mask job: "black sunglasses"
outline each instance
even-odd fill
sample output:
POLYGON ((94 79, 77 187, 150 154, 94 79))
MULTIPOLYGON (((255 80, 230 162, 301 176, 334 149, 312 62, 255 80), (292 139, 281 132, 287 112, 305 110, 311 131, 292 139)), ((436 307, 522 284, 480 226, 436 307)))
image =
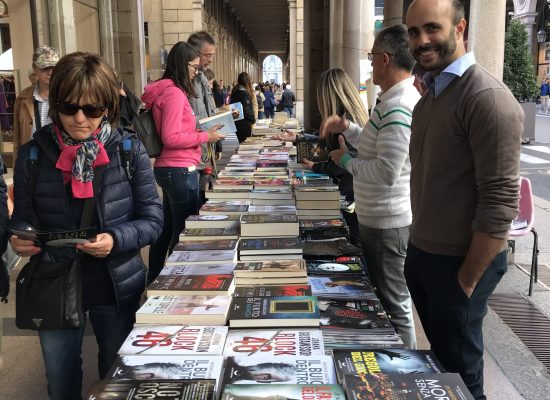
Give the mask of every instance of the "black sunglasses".
POLYGON ((62 114, 71 116, 76 114, 80 110, 82 110, 85 116, 89 118, 97 118, 101 117, 106 107, 97 105, 87 104, 82 106, 78 104, 67 102, 56 102, 56 110, 62 114))

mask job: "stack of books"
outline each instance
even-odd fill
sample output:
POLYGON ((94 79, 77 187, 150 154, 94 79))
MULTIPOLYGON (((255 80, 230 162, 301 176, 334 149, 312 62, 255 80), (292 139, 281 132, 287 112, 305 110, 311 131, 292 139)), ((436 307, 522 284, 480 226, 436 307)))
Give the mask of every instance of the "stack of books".
POLYGON ((238 262, 235 267, 233 272, 235 279, 235 284, 238 286, 277 285, 296 284, 308 284, 306 265, 305 261, 301 259, 297 260, 290 259, 288 260, 280 259, 282 260, 260 261, 238 262))
POLYGON ((303 250, 301 238, 297 237, 264 238, 252 239, 245 238, 240 240, 239 247, 239 261, 272 260, 277 260, 282 258, 289 259, 302 259, 303 250))
POLYGON ((306 184, 296 185, 295 190, 296 206, 298 215, 302 217, 315 218, 340 218, 340 193, 338 187, 335 185, 324 183, 323 187, 317 183, 313 184, 307 183, 306 184))
POLYGON ((237 259, 237 248, 238 240, 230 239, 221 239, 217 240, 201 240, 178 242, 169 257, 165 260, 165 265, 171 266, 176 265, 215 264, 234 263, 237 259))

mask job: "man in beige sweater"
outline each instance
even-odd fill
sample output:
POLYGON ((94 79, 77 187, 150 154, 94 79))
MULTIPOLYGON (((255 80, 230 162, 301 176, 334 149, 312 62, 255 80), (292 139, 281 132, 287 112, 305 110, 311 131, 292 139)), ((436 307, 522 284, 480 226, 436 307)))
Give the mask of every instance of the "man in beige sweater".
POLYGON ((405 267, 407 283, 432 349, 447 371, 460 373, 475 399, 485 399, 483 388, 483 348, 482 325, 487 309, 487 300, 506 271, 506 240, 510 224, 517 214, 519 183, 520 138, 523 131, 524 115, 519 105, 506 86, 476 63, 473 53, 466 53, 464 42, 466 22, 462 3, 456 0, 416 0, 409 7, 406 18, 411 49, 422 70, 429 71, 425 78, 428 90, 417 104, 413 112, 410 143, 412 223, 405 267))

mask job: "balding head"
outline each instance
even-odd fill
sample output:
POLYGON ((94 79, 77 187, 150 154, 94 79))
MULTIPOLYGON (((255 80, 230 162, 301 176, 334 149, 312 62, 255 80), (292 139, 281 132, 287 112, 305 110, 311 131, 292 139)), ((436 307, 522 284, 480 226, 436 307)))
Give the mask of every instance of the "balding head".
POLYGON ((422 69, 437 75, 450 64, 460 57, 465 54, 464 39, 466 24, 464 18, 464 8, 458 0, 415 0, 410 6, 407 12, 406 19, 409 37, 409 45, 414 56, 422 69))

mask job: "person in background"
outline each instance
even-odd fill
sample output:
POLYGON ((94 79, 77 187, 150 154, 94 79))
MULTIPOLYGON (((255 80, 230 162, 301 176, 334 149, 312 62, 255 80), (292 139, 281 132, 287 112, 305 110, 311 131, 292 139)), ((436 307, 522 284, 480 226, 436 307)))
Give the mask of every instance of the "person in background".
POLYGON ((214 100, 216 107, 217 108, 222 107, 224 104, 224 93, 221 88, 219 83, 215 80, 214 79, 212 86, 212 91, 214 100))
POLYGON ((550 110, 550 78, 545 78, 547 79, 543 80, 541 85, 540 90, 541 105, 540 112, 545 114, 549 114, 550 110))
POLYGON ((273 90, 273 86, 269 84, 265 85, 264 99, 265 97, 264 104, 265 118, 273 118, 274 116, 274 112, 276 104, 275 96, 274 95, 273 90))
POLYGON ((474 54, 465 52, 465 36, 467 24, 463 3, 457 0, 416 0, 409 6, 406 16, 410 48, 421 68, 426 71, 425 80, 428 90, 416 105, 412 117, 410 149, 412 221, 404 273, 417 311, 433 351, 445 370, 460 374, 473 397, 478 400, 486 399, 483 387, 483 320, 487 312, 488 299, 506 271, 507 238, 511 223, 518 213, 520 149, 521 136, 524 130, 524 114, 518 102, 501 80, 492 76, 476 62, 474 54))
POLYGON ((348 121, 346 116, 332 116, 322 122, 321 137, 329 133, 342 131, 346 139, 358 148, 357 158, 350 155, 343 137, 339 138, 340 148, 331 152, 331 159, 352 174, 359 228, 370 279, 383 306, 390 316, 392 323, 408 348, 416 349, 416 339, 411 299, 403 272, 410 224, 412 218, 410 202, 410 163, 408 152, 411 130, 411 113, 420 96, 414 85, 414 78, 411 74, 415 61, 409 48, 407 31, 402 25, 397 25, 383 29, 377 34, 369 57, 373 70, 372 74, 374 84, 379 85, 382 90, 369 122, 363 126, 348 121))
POLYGON ((197 214, 199 207, 199 175, 197 168, 201 158, 201 144, 208 142, 213 143, 223 139, 224 135, 217 132, 218 126, 207 132, 197 130, 195 116, 188 99, 196 96, 193 80, 200 68, 200 58, 197 49, 185 42, 179 42, 169 51, 165 72, 161 79, 146 86, 142 99, 147 108, 152 108, 154 121, 164 146, 160 155, 155 159, 154 172, 157 183, 161 187, 163 196, 164 227, 159 238, 150 248, 149 261, 148 282, 154 280, 162 268, 167 254, 179 240, 179 235, 185 226, 185 219, 190 215, 197 214))
POLYGON ((258 106, 258 119, 263 119, 265 118, 264 105, 265 98, 264 91, 262 84, 258 84, 255 91, 256 98, 258 106))
MULTIPOLYGON (((98 360, 99 378, 105 378, 117 355, 117 351, 132 329, 141 296, 145 288, 146 268, 140 255, 140 249, 154 242, 162 230, 162 210, 148 155, 134 134, 117 127, 119 119, 119 89, 114 71, 99 55, 78 52, 66 55, 59 60, 52 72, 49 95, 51 123, 38 130, 30 142, 20 147, 14 174, 14 208, 11 224, 15 226, 29 226, 35 221, 37 230, 48 232, 72 231, 79 227, 85 200, 93 196, 97 201, 93 219, 99 230, 95 241, 70 247, 37 247, 34 241, 22 239, 15 235, 10 236, 11 246, 24 257, 38 257, 41 263, 59 262, 75 258, 79 251, 82 274, 82 307, 92 325, 98 346, 98 360), (130 181, 121 156, 120 146, 123 138, 131 138, 136 144, 133 175, 130 181), (95 169, 105 165, 99 192, 95 193, 92 184, 95 169), (30 187, 31 169, 30 154, 33 148, 38 149, 34 186, 30 187)), ((38 331, 47 376, 49 398, 56 400, 80 399, 82 387, 81 345, 85 327, 74 329, 38 331)))
POLYGON ((240 102, 243 107, 244 118, 235 122, 237 129, 237 136, 240 143, 244 142, 244 140, 252 135, 252 126, 256 120, 252 102, 255 101, 255 96, 249 76, 247 72, 241 72, 238 76, 238 85, 233 88, 230 103, 240 102))
POLYGON ((15 165, 19 147, 31 139, 36 131, 52 122, 48 112, 50 108, 48 99, 50 79, 53 68, 59 60, 59 56, 58 52, 55 48, 41 44, 34 52, 32 58, 33 64, 32 66, 36 81, 28 87, 20 92, 15 101, 14 110, 13 132, 14 136, 13 141, 13 165, 15 165))
POLYGON ((281 99, 281 100, 283 104, 283 109, 287 114, 289 118, 293 118, 294 116, 294 107, 296 100, 295 96, 292 90, 291 89, 291 85, 287 84, 282 94, 281 99))

